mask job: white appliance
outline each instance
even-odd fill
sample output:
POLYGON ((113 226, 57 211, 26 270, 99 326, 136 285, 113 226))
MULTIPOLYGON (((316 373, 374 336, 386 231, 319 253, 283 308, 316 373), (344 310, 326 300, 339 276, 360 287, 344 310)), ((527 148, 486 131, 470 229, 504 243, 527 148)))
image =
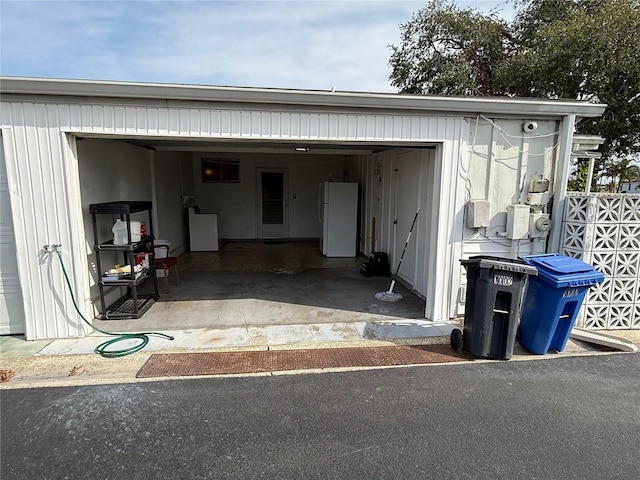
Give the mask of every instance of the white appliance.
POLYGON ((356 257, 357 227, 358 183, 334 182, 325 182, 320 185, 319 208, 319 218, 321 225, 320 247, 324 256, 329 257, 356 257))
POLYGON ((190 251, 219 251, 218 227, 217 214, 202 214, 197 207, 190 207, 189 213, 190 251))

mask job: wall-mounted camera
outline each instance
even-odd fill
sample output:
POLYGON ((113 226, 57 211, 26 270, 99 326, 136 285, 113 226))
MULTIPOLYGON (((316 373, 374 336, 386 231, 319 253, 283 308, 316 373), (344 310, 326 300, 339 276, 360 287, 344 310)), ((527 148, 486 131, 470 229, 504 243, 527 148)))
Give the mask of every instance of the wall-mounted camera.
POLYGON ((525 121, 523 125, 523 129, 525 133, 531 133, 537 130, 538 126, 537 122, 533 121, 525 121))

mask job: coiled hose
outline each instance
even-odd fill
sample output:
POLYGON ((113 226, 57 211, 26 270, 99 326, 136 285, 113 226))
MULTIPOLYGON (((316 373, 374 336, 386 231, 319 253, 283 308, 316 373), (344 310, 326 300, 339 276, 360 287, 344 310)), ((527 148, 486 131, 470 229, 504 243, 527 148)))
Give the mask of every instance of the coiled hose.
POLYGON ((69 292, 76 311, 80 317, 88 326, 97 331, 106 335, 115 336, 116 338, 111 339, 97 346, 94 350, 97 353, 106 358, 114 358, 121 357, 132 354, 141 350, 148 344, 151 336, 158 336, 170 340, 174 340, 174 337, 163 333, 157 332, 123 333, 114 333, 102 330, 91 324, 82 314, 77 304, 73 291, 60 251, 56 249, 69 292), (110 349, 108 348, 119 342, 128 340, 139 340, 139 342, 130 347, 119 349, 110 349))

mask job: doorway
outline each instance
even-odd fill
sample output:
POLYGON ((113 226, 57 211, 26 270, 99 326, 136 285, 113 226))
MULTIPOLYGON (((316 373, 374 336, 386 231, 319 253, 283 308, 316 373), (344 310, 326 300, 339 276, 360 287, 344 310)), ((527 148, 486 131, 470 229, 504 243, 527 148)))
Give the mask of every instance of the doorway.
POLYGON ((269 238, 289 238, 288 181, 288 169, 259 168, 257 172, 258 177, 257 182, 258 213, 257 217, 258 221, 257 230, 258 238, 268 239, 269 238))
POLYGON ((417 293, 426 298, 426 318, 431 318, 430 303, 429 296, 436 277, 435 265, 439 260, 436 254, 437 243, 435 236, 439 228, 437 211, 439 192, 436 188, 436 151, 432 147, 400 152, 392 162, 393 180, 394 184, 391 189, 394 207, 393 255, 395 268, 401 256, 419 206, 419 213, 408 244, 398 276, 417 293))

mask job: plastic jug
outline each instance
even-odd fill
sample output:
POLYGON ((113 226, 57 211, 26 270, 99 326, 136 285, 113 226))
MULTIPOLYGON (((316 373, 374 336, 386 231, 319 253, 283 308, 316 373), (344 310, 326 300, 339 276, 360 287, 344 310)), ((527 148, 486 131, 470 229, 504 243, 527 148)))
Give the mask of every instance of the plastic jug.
POLYGON ((126 223, 120 219, 118 219, 112 228, 114 243, 114 245, 126 245, 128 242, 127 227, 126 223))

